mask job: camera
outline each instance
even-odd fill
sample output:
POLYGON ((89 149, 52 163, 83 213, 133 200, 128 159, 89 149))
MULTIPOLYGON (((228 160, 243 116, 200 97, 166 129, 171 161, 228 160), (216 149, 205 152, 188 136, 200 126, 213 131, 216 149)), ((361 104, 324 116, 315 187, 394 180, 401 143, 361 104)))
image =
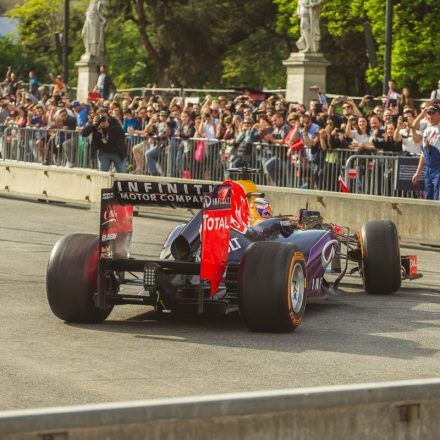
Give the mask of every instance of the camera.
POLYGON ((101 115, 98 120, 99 124, 100 124, 107 121, 107 118, 106 117, 101 115))
POLYGON ((407 123, 408 121, 408 117, 407 116, 403 116, 402 119, 403 122, 407 123))
POLYGON ((366 99, 371 101, 375 99, 376 98, 372 95, 368 95, 367 94, 366 99))

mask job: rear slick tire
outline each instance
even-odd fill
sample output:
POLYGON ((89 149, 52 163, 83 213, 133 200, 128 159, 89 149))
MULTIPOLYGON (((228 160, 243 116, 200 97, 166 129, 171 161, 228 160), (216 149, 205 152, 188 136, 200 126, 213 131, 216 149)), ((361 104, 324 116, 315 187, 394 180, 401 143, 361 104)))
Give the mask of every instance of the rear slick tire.
POLYGON ((241 315, 246 326, 253 331, 266 332, 290 332, 299 326, 303 318, 306 305, 307 273, 304 257, 298 247, 289 243, 267 242, 254 242, 246 250, 242 258, 239 271, 239 306, 241 315))
POLYGON ((99 309, 94 305, 93 296, 97 291, 98 279, 98 260, 99 240, 98 236, 89 234, 71 234, 61 238, 55 245, 50 256, 47 268, 46 285, 48 302, 53 313, 59 318, 67 322, 90 323, 98 323, 104 321, 112 311, 113 306, 103 309, 99 309))
POLYGON ((362 268, 364 288, 368 294, 390 294, 398 290, 401 286, 401 264, 399 240, 396 225, 391 221, 381 221, 371 221, 362 225, 360 233, 360 242, 362 257, 362 268))

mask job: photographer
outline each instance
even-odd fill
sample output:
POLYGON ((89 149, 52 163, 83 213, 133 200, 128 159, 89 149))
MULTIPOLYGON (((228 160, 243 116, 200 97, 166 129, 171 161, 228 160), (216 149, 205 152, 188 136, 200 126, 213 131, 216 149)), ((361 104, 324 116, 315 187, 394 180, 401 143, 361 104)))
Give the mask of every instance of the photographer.
POLYGON ((348 118, 355 115, 361 118, 362 114, 355 104, 353 100, 348 98, 344 96, 338 96, 331 101, 328 111, 328 115, 332 120, 335 126, 338 127, 348 122, 348 118), (335 106, 341 104, 343 113, 342 115, 335 113, 335 106))
POLYGON ((421 152, 422 146, 422 135, 416 130, 414 126, 415 116, 413 112, 410 108, 406 108, 403 113, 403 117, 399 117, 397 123, 397 128, 394 133, 394 141, 398 142, 402 142, 402 149, 405 154, 410 155, 414 155, 419 156, 421 152))
POLYGON ((103 107, 98 112, 93 118, 91 123, 89 122, 82 130, 81 135, 85 137, 92 134, 92 156, 97 151, 100 164, 100 171, 109 171, 112 162, 115 168, 118 173, 126 173, 126 148, 123 130, 120 125, 115 119, 110 117, 108 109, 103 107))
POLYGON ((387 123, 385 131, 383 134, 374 134, 372 141, 374 146, 379 150, 386 152, 392 152, 396 153, 402 151, 402 142, 394 140, 395 127, 393 123, 387 123))
POLYGON ((237 149, 236 158, 232 164, 232 168, 237 168, 251 165, 253 143, 258 142, 260 139, 259 134, 257 129, 253 127, 253 122, 250 118, 246 118, 243 122, 243 131, 235 138, 234 144, 237 149))
POLYGON ((321 189, 334 191, 338 191, 337 182, 337 177, 339 176, 341 169, 341 163, 338 162, 338 153, 335 149, 348 149, 352 139, 346 136, 344 129, 340 128, 334 128, 334 123, 329 119, 326 124, 326 128, 319 131, 320 146, 325 155, 321 183, 321 189))

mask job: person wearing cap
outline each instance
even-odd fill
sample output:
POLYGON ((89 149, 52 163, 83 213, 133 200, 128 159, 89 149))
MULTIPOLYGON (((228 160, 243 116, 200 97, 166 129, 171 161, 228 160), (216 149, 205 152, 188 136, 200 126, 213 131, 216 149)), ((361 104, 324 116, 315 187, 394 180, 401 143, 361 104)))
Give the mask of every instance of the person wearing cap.
POLYGON ((429 124, 423 132, 423 139, 422 152, 416 173, 412 177, 413 184, 420 180, 424 168, 425 171, 424 175, 425 195, 425 199, 436 200, 440 200, 440 99, 434 99, 428 105, 426 111, 427 118, 429 124))
POLYGON ((77 120, 77 126, 82 128, 83 127, 87 124, 88 118, 88 109, 86 105, 80 103, 80 102, 76 100, 72 102, 71 107, 77 120))
POLYGON ((100 171, 108 171, 113 163, 117 173, 126 173, 126 162, 127 150, 125 142, 124 133, 121 126, 114 118, 110 117, 108 108, 102 107, 93 118, 92 122, 87 124, 82 130, 81 135, 85 137, 91 134, 92 136, 91 144, 92 148, 92 155, 97 152, 100 165, 100 171))

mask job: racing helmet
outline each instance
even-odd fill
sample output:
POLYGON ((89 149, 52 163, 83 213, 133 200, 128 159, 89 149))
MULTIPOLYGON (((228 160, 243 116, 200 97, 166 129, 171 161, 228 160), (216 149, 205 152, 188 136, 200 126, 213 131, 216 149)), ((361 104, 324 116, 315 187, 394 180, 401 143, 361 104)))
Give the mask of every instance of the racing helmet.
POLYGON ((257 197, 254 201, 251 208, 251 214, 253 218, 257 220, 262 219, 267 219, 272 217, 273 216, 272 207, 268 200, 261 198, 257 197))

